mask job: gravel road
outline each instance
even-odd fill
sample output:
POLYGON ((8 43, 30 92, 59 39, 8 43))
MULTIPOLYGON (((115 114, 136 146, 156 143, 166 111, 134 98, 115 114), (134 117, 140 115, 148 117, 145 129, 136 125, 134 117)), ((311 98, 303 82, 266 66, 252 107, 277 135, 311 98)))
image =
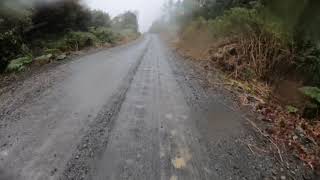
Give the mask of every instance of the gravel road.
POLYGON ((222 103, 224 94, 214 90, 209 92, 201 87, 188 68, 178 60, 157 35, 146 35, 129 44, 85 56, 51 68, 47 71, 35 74, 2 90, 0 96, 0 180, 66 180, 70 179, 117 180, 123 179, 146 180, 162 180, 269 179, 289 178, 292 172, 279 166, 277 159, 273 156, 261 153, 256 154, 249 149, 247 144, 260 144, 259 140, 250 129, 242 117, 242 112, 231 110, 226 103, 222 103))

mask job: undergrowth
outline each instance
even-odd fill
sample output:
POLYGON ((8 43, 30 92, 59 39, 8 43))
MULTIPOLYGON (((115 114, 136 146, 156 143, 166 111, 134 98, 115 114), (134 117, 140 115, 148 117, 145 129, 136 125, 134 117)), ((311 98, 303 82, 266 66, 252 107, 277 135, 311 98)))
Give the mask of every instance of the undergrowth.
MULTIPOLYGON (((263 6, 252 8, 248 8, 238 7, 227 10, 220 16, 213 19, 198 18, 189 23, 184 29, 181 38, 181 45, 187 41, 194 42, 195 35, 204 32, 209 32, 208 39, 211 39, 211 43, 208 48, 204 48, 203 51, 207 51, 210 60, 218 67, 228 74, 231 79, 239 80, 247 84, 256 84, 260 82, 267 84, 270 88, 282 79, 288 79, 302 82, 302 85, 307 86, 300 89, 301 95, 305 95, 304 102, 304 109, 299 109, 289 104, 285 104, 284 108, 276 101, 274 91, 268 91, 265 99, 270 103, 270 107, 263 104, 262 110, 258 109, 269 122, 273 123, 273 127, 270 131, 271 136, 288 145, 298 157, 308 164, 311 168, 316 168, 320 167, 318 162, 319 158, 318 152, 319 148, 317 145, 306 143, 296 135, 297 128, 307 135, 304 135, 317 144, 319 141, 319 114, 320 106, 319 102, 320 92, 316 86, 320 86, 320 49, 316 42, 308 41, 296 37, 296 33, 294 29, 288 28, 288 24, 280 18, 267 13, 263 6), (264 113, 266 108, 269 113, 264 113)), ((259 88, 259 94, 267 89, 259 88)), ((244 91, 245 94, 250 92, 244 91)))

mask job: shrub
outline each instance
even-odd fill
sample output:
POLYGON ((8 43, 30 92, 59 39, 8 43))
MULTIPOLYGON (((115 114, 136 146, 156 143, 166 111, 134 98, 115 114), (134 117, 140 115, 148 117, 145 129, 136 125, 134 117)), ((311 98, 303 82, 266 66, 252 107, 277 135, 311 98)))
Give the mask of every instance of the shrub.
POLYGON ((207 29, 208 27, 208 20, 207 22, 204 18, 200 17, 199 18, 191 22, 185 29, 182 34, 182 38, 185 39, 190 38, 194 38, 189 36, 191 36, 195 34, 196 33, 198 33, 198 31, 203 31, 203 29, 207 29))
POLYGON ((50 54, 57 55, 62 54, 62 51, 59 49, 45 49, 44 52, 46 54, 50 54))
POLYGON ((307 104, 305 108, 303 113, 303 117, 310 119, 315 119, 313 118, 319 117, 320 103, 320 89, 317 87, 304 87, 300 89, 301 92, 311 100, 309 104, 307 104))
POLYGON ((26 65, 30 64, 31 62, 32 64, 32 57, 28 57, 28 56, 26 57, 22 57, 17 59, 11 60, 9 64, 6 69, 7 72, 20 71, 24 69, 26 65))
POLYGON ((61 51, 67 51, 71 50, 69 46, 68 45, 66 39, 67 41, 66 37, 62 37, 58 39, 56 39, 56 40, 45 43, 44 47, 45 47, 49 49, 57 49, 61 51))
POLYGON ((93 34, 89 32, 71 32, 66 36, 66 40, 65 41, 67 46, 72 50, 79 50, 85 47, 91 46, 96 44, 98 41, 97 37, 93 34))
POLYGON ((209 25, 212 35, 219 38, 229 36, 242 35, 246 34, 247 35, 255 31, 254 27, 256 27, 260 20, 257 17, 257 12, 253 9, 251 10, 243 8, 233 8, 233 9, 226 11, 224 15, 220 16, 215 19, 209 21, 209 25))
POLYGON ((284 23, 276 17, 264 14, 263 8, 255 9, 250 9, 237 7, 226 11, 223 15, 218 17, 215 19, 209 21, 209 25, 212 35, 216 37, 227 37, 234 36, 232 37, 247 36, 254 36, 254 35, 258 36, 262 34, 270 34, 276 38, 280 40, 287 41, 291 40, 292 34, 286 30, 284 23))
POLYGON ((109 43, 113 44, 117 41, 118 37, 116 35, 110 28, 100 27, 98 28, 91 28, 90 31, 93 35, 94 34, 97 38, 97 39, 103 43, 109 43))
POLYGON ((37 33, 42 34, 57 34, 60 32, 65 32, 69 30, 69 29, 77 31, 79 30, 82 31, 87 30, 91 17, 90 11, 86 7, 81 4, 79 0, 57 0, 53 1, 35 1, 34 6, 33 4, 32 22, 37 25, 38 24, 42 24, 44 25, 37 28, 37 33))
POLYGON ((313 100, 317 103, 320 104, 320 89, 316 87, 304 87, 299 90, 305 95, 313 100))
POLYGON ((21 37, 16 34, 15 31, 11 30, 1 34, 0 35, 0 53, 1 51, 0 58, 0 71, 2 71, 6 68, 8 64, 10 59, 15 58, 16 55, 20 53, 22 44, 21 37))
POLYGON ((299 43, 296 49, 297 49, 297 56, 295 60, 296 66, 297 71, 301 73, 308 82, 309 83, 319 85, 320 83, 320 48, 317 47, 314 43, 308 42, 304 43, 303 42, 299 43))
POLYGON ((133 29, 129 28, 125 29, 124 29, 120 31, 118 36, 121 36, 127 39, 132 39, 136 38, 139 34, 133 29))
MULTIPOLYGON (((229 39, 237 44, 235 57, 238 61, 237 66, 243 69, 235 68, 236 70, 241 72, 245 70, 250 72, 250 74, 254 74, 258 78, 269 80, 276 75, 279 75, 288 71, 281 69, 284 67, 286 68, 293 63, 292 49, 290 45, 292 38, 292 34, 285 30, 284 24, 279 21, 278 22, 276 17, 267 17, 263 14, 263 10, 257 9, 237 8, 233 8, 228 10, 221 16, 209 21, 209 28, 211 35, 217 39, 229 39)), ((234 73, 237 75, 241 75, 241 73, 234 73)))

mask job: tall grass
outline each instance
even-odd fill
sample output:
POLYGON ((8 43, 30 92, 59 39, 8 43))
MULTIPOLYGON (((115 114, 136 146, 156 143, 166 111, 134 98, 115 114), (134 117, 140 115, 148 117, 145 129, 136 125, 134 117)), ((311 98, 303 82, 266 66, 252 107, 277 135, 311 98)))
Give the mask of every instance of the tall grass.
POLYGON ((301 78, 307 82, 320 83, 320 52, 318 47, 313 43, 298 42, 295 38, 295 30, 287 26, 287 23, 277 16, 272 16, 263 6, 249 9, 238 7, 225 11, 224 14, 214 19, 205 20, 201 17, 189 23, 184 29, 182 36, 185 40, 197 31, 202 30, 208 31, 213 44, 214 42, 228 41, 232 44, 236 52, 233 57, 237 62, 233 63, 236 76, 247 75, 248 69, 254 78, 259 78, 265 80, 271 80, 280 76, 286 76, 291 73, 300 74, 301 78))

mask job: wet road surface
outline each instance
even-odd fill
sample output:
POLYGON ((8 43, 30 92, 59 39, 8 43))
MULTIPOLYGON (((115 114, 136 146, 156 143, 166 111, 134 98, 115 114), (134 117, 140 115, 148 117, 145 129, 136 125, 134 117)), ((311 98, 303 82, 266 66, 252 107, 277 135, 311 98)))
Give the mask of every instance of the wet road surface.
POLYGON ((153 180, 238 179, 266 179, 274 174, 272 170, 277 161, 268 156, 254 156, 243 141, 256 141, 246 127, 240 112, 233 111, 220 101, 222 94, 208 93, 195 83, 189 80, 185 69, 156 35, 147 35, 127 45, 89 55, 54 68, 49 71, 34 75, 0 94, 0 179, 34 180, 51 179, 72 179, 117 180, 122 179, 153 180))

